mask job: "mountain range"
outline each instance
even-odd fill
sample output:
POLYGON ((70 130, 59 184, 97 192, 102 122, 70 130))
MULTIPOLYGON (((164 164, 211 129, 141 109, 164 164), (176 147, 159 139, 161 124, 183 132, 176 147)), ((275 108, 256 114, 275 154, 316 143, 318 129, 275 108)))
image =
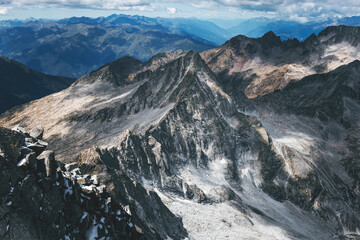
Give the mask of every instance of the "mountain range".
POLYGON ((267 32, 272 31, 284 40, 295 38, 302 42, 313 33, 317 34, 328 26, 335 25, 341 25, 358 26, 360 21, 358 16, 303 23, 294 21, 263 18, 257 18, 239 22, 239 24, 230 28, 222 28, 210 21, 196 19, 174 18, 152 18, 140 16, 119 15, 96 18, 78 17, 56 20, 37 19, 0 21, 0 54, 20 62, 34 69, 48 74, 79 78, 120 57, 129 56, 145 61, 157 53, 180 50, 192 50, 200 52, 210 49, 222 44, 232 37, 241 34, 250 37, 260 37, 267 32))
POLYGON ((178 50, 177 49, 203 51, 215 47, 216 45, 208 41, 187 33, 172 29, 144 17, 115 15, 104 18, 93 19, 84 17, 80 18, 72 18, 55 21, 45 20, 33 20, 25 22, 19 26, 8 27, 0 30, 0 54, 18 61, 36 70, 50 74, 77 78, 87 74, 105 64, 113 61, 122 56, 130 56, 135 57, 141 60, 146 60, 157 53, 178 50))
POLYGON ((303 41, 307 38, 313 33, 317 34, 329 26, 343 25, 352 26, 360 26, 360 18, 357 16, 351 16, 353 17, 333 18, 323 20, 319 20, 303 22, 279 19, 273 19, 261 17, 261 18, 250 19, 243 21, 237 25, 232 27, 228 29, 229 33, 233 36, 240 34, 245 35, 251 37, 259 37, 269 31, 272 31, 279 36, 284 40, 296 38, 301 41, 303 41))
MULTIPOLYGON (((9 139, 1 144, 0 160, 6 163, 7 168, 19 175, 21 179, 3 193, 7 200, 2 202, 9 214, 23 214, 22 206, 6 204, 17 199, 11 188, 17 193, 25 193, 21 183, 29 182, 32 176, 39 176, 38 183, 45 195, 52 189, 57 192, 54 163, 58 165, 57 173, 72 178, 74 188, 81 194, 70 193, 64 179, 60 181, 70 200, 61 200, 67 207, 55 204, 58 220, 69 209, 74 209, 73 220, 64 218, 66 231, 62 232, 56 227, 59 221, 52 218, 48 221, 49 228, 37 230, 38 239, 46 239, 50 231, 69 238, 82 239, 81 234, 115 239, 119 232, 111 231, 110 220, 116 213, 112 207, 110 213, 81 203, 92 193, 94 201, 102 203, 108 199, 129 215, 112 222, 122 225, 131 215, 131 221, 122 233, 125 239, 240 239, 323 239, 357 239, 360 235, 360 178, 359 174, 360 110, 360 27, 329 26, 318 34, 311 34, 304 42, 295 39, 283 40, 273 32, 268 32, 261 37, 254 38, 238 35, 218 47, 198 53, 194 51, 179 51, 158 54, 143 62, 131 57, 122 57, 78 79, 68 88, 0 114, 0 125, 15 131, 0 129, 0 135, 9 139), (56 153, 56 161, 48 155, 37 157, 45 167, 46 171, 33 168, 29 159, 29 167, 22 170, 31 153, 21 153, 22 145, 36 150, 41 146, 56 153), (94 222, 82 224, 84 214, 94 222), (54 179, 47 186, 40 183, 50 178, 54 179), (43 140, 38 140, 34 133, 40 131, 43 140), (98 179, 97 185, 91 181, 87 179, 98 179), (103 196, 98 191, 103 186, 103 196)), ((0 223, 3 233, 10 239, 20 232, 26 236, 41 221, 52 208, 47 207, 45 213, 34 204, 34 213, 29 219, 30 225, 19 224, 13 219, 0 223)))

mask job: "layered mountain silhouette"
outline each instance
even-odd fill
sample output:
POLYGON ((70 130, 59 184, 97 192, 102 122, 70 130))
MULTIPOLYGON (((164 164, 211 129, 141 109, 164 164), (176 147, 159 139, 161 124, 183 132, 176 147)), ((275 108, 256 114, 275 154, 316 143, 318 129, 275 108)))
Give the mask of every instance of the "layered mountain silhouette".
POLYGON ((10 27, 0 30, 0 54, 16 60, 34 69, 48 74, 59 75, 63 75, 77 78, 87 74, 105 64, 113 61, 122 56, 131 56, 143 60, 147 60, 152 56, 161 52, 174 51, 179 49, 188 50, 203 51, 217 46, 211 42, 190 34, 157 23, 154 19, 137 16, 114 15, 106 18, 101 18, 93 19, 84 17, 80 18, 70 18, 57 21, 39 20, 28 21, 19 26, 10 27))
MULTIPOLYGON (((124 237, 152 239, 208 239, 236 239, 240 238, 261 239, 358 239, 360 226, 359 158, 360 86, 359 27, 334 26, 312 35, 304 41, 292 40, 283 41, 271 31, 258 39, 240 35, 231 39, 221 46, 201 53, 193 51, 179 51, 155 55, 145 62, 129 57, 120 58, 79 79, 67 89, 23 105, 0 115, 0 125, 9 128, 21 125, 29 131, 40 125, 44 128, 43 137, 48 143, 47 149, 55 151, 58 164, 76 165, 80 171, 72 176, 75 182, 84 182, 84 174, 90 179, 96 178, 106 189, 105 193, 131 215, 131 228, 126 228, 124 237)), ((96 237, 113 237, 110 232, 100 231, 102 211, 92 224, 86 224, 82 231, 91 233, 96 225, 96 237)), ((72 237, 78 237, 77 228, 81 222, 74 221, 69 223, 66 234, 72 237)), ((80 191, 97 192, 97 185, 79 184, 80 191)), ((81 216, 88 208, 81 207, 76 216, 81 216)), ((56 232, 56 222, 48 228, 56 232)), ((21 164, 22 157, 12 157, 21 164)), ((7 223, 1 223, 1 228, 7 229, 7 223)), ((9 230, 15 224, 9 221, 9 230)), ((108 222, 109 213, 103 221, 108 222)))
POLYGON ((237 25, 226 30, 232 36, 240 34, 245 35, 251 37, 257 37, 261 36, 267 32, 272 31, 279 36, 284 40, 296 38, 302 41, 309 37, 313 33, 317 34, 329 26, 343 25, 352 26, 359 26, 360 22, 358 16, 351 16, 353 17, 333 18, 322 20, 308 21, 304 23, 296 21, 287 20, 273 19, 262 17, 251 19, 246 20, 241 22, 237 25))
POLYGON ((329 26, 342 24, 352 26, 359 26, 359 17, 332 19, 320 22, 313 22, 301 23, 297 22, 263 18, 257 18, 241 22, 236 26, 228 29, 220 27, 209 21, 195 19, 173 18, 152 18, 140 16, 114 15, 96 18, 76 17, 54 21, 30 19, 26 20, 10 20, 0 21, 0 54, 20 62, 36 70, 49 74, 80 78, 105 64, 124 56, 130 56, 145 62, 154 55, 162 52, 175 51, 179 49, 186 50, 193 50, 199 52, 213 48, 224 43, 231 37, 241 34, 251 37, 260 37, 267 32, 272 31, 284 40, 296 38, 302 41, 309 37, 312 33, 318 33, 329 26))

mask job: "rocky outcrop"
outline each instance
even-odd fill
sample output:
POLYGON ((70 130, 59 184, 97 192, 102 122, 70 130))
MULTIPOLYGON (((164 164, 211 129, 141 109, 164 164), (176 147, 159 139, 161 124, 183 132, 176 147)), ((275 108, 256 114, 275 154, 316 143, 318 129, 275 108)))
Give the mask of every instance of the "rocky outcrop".
POLYGON ((183 226, 181 219, 173 214, 169 210, 154 191, 144 188, 141 183, 129 177, 125 170, 119 167, 119 163, 112 151, 95 148, 83 152, 75 157, 75 163, 65 165, 65 169, 72 169, 71 172, 78 171, 84 173, 84 175, 76 175, 77 181, 86 182, 89 187, 85 188, 98 188, 103 189, 110 194, 113 199, 127 207, 127 211, 131 213, 133 222, 139 232, 143 233, 146 239, 165 239, 168 237, 175 239, 182 239, 186 237, 187 233, 183 226))
POLYGON ((29 133, 30 137, 41 140, 43 138, 44 128, 40 125, 41 126, 37 126, 30 131, 29 133))
MULTIPOLYGON (((160 234, 153 228, 142 229, 153 222, 145 222, 144 215, 137 215, 131 212, 132 206, 124 205, 124 199, 145 199, 141 203, 144 208, 150 204, 146 199, 161 202, 155 194, 148 192, 123 174, 119 173, 111 173, 116 176, 114 184, 104 185, 101 178, 97 180, 97 175, 82 175, 80 169, 76 168, 76 164, 66 165, 56 162, 53 151, 43 151, 40 155, 28 148, 29 144, 25 139, 35 141, 28 134, 0 128, 1 190, 0 188, 1 208, 0 233, 3 239, 98 239, 102 238, 109 239, 161 239, 160 234)), ((159 205, 153 220, 161 213, 163 205, 159 205)), ((175 221, 168 222, 173 228, 178 220, 174 217, 175 221)), ((183 231, 180 224, 176 231, 183 231)), ((156 207, 152 202, 150 206, 156 207)))

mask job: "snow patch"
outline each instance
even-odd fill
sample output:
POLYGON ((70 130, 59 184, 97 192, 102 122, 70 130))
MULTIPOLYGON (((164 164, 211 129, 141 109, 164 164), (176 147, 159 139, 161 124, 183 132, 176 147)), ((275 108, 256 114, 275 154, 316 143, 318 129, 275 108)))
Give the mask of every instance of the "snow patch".
POLYGON ((24 158, 18 162, 17 166, 19 167, 23 166, 26 162, 26 158, 24 158))
POLYGON ((333 59, 329 60, 328 65, 328 71, 334 70, 335 69, 343 65, 348 64, 354 61, 355 60, 359 60, 360 58, 360 44, 355 47, 350 44, 350 43, 346 42, 343 42, 329 46, 325 49, 324 58, 331 57, 335 57, 335 59, 333 59))
POLYGON ((97 225, 95 218, 93 221, 93 225, 91 227, 88 231, 86 235, 87 240, 97 240, 98 236, 98 223, 97 225))

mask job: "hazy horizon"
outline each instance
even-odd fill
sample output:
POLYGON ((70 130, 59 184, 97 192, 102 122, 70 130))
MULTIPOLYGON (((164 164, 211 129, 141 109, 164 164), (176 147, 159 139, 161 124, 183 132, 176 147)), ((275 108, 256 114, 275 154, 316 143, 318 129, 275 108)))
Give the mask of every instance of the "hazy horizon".
POLYGON ((294 0, 257 0, 253 1, 243 0, 222 0, 200 1, 188 0, 184 1, 172 0, 159 0, 155 1, 143 0, 128 0, 124 1, 106 0, 102 1, 98 0, 82 0, 78 1, 68 0, 57 0, 53 1, 35 0, 2 0, 0 3, 0 20, 10 20, 15 19, 24 20, 29 18, 44 19, 58 19, 84 16, 93 18, 115 14, 136 15, 149 17, 176 18, 194 18, 216 22, 220 25, 230 25, 237 21, 260 17, 273 18, 277 19, 303 22, 333 18, 339 18, 353 16, 359 16, 360 8, 360 2, 353 0, 345 0, 340 3, 338 1, 330 0, 323 1, 317 0, 301 2, 301 3, 294 0))

